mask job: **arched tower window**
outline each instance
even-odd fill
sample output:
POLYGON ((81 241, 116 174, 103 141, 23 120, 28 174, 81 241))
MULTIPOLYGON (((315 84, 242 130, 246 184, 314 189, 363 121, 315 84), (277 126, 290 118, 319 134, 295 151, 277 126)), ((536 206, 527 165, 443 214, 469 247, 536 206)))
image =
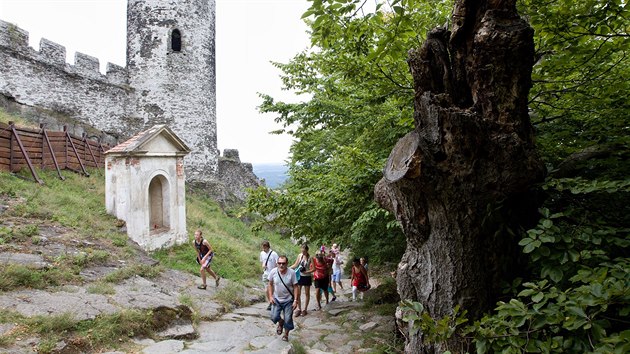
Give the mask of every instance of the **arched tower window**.
POLYGON ((180 52, 181 50, 181 34, 179 30, 175 28, 172 32, 171 37, 171 50, 174 52, 180 52))
POLYGON ((169 190, 168 181, 164 176, 158 175, 153 178, 150 183, 148 192, 149 196, 150 228, 151 232, 158 232, 170 229, 170 217, 169 208, 170 204, 169 197, 169 190))

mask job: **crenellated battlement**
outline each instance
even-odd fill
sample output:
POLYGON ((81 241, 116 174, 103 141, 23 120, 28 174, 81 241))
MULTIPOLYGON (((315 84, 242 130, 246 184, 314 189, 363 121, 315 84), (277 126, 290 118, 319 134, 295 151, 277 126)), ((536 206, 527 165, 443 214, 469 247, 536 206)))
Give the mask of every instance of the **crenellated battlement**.
POLYGON ((28 51, 29 35, 27 31, 20 28, 16 25, 11 23, 0 20, 0 46, 4 46, 19 52, 28 51))
POLYGON ((121 85, 126 85, 128 81, 127 77, 127 68, 108 62, 106 68, 106 76, 108 81, 114 84, 121 85))
POLYGON ((40 56, 40 60, 44 61, 51 65, 61 66, 65 66, 66 62, 66 51, 65 47, 61 45, 44 38, 40 39, 40 50, 39 52, 40 56))
POLYGON ((74 58, 74 65, 66 64, 66 49, 64 46, 44 38, 40 39, 39 52, 29 46, 29 32, 20 28, 16 25, 2 20, 0 20, 0 47, 4 47, 7 50, 15 52, 26 59, 57 67, 59 69, 69 74, 78 75, 87 79, 96 80, 115 85, 127 85, 127 72, 126 68, 110 63, 107 64, 107 71, 104 76, 100 71, 100 66, 99 59, 89 55, 80 52, 76 52, 74 58))
POLYGON ((99 66, 100 66, 98 58, 93 57, 76 51, 74 58, 74 71, 79 74, 94 79, 99 79, 102 75, 99 70, 99 66))

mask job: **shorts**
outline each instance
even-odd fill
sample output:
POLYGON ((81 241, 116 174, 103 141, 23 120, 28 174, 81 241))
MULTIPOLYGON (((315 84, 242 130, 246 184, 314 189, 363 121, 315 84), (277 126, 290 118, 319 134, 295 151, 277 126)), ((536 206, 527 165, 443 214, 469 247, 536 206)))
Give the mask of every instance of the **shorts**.
POLYGON ((312 284, 312 276, 307 276, 301 275, 300 279, 299 279, 297 284, 301 286, 311 286, 312 284))
POLYGON ((314 285, 316 289, 321 289, 325 291, 328 291, 329 285, 329 277, 324 277, 326 278, 319 279, 315 279, 314 281, 314 285))
POLYGON ((333 272, 332 281, 338 283, 340 283, 341 282, 342 272, 341 270, 338 270, 333 272))
MULTIPOLYGON (((204 263, 202 265, 203 268, 205 269, 209 268, 212 261, 213 260, 214 252, 212 252, 208 257, 204 263)), ((197 259, 197 263, 199 263, 199 259, 197 259)))

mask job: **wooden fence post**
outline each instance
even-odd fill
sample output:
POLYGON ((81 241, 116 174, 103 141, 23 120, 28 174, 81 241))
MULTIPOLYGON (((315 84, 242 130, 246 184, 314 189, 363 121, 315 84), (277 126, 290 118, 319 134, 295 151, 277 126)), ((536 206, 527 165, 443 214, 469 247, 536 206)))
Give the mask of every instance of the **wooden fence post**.
MULTIPOLYGON (((54 165, 61 180, 65 180, 65 177, 63 177, 60 171, 60 168, 55 155, 55 151, 53 149, 52 144, 51 144, 47 133, 45 129, 45 125, 40 123, 40 127, 42 131, 43 136, 42 143, 43 146, 45 141, 50 151, 54 165)), ((42 146, 42 167, 44 167, 44 160, 43 155, 44 147, 42 146)))
MULTIPOLYGON (((27 151, 22 143, 20 138, 15 128, 14 122, 9 122, 10 129, 12 133, 12 137, 14 136, 19 148, 22 153, 34 179, 40 184, 44 184, 44 182, 40 179, 35 170, 27 151)), ((12 164, 13 154, 12 143, 10 143, 10 170, 12 173, 12 164)))
MULTIPOLYGON (((87 176, 89 176, 89 174, 86 169, 84 165, 72 140, 72 138, 67 130, 67 126, 64 126, 64 130, 66 139, 66 141, 70 143, 70 147, 71 146, 75 156, 77 158, 81 168, 82 172, 87 176)), ((66 161, 66 167, 67 165, 67 159, 66 161)), ((67 152, 67 147, 66 149, 66 154, 67 152)))

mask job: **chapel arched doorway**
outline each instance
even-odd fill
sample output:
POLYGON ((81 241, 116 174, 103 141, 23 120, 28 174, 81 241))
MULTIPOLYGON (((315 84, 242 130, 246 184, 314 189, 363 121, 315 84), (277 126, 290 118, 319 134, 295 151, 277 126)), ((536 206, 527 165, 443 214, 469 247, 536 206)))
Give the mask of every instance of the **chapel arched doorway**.
POLYGON ((153 178, 149 184, 148 192, 149 200, 149 226, 152 233, 162 232, 170 229, 170 216, 169 207, 170 203, 169 198, 169 184, 167 179, 162 175, 158 175, 153 178))

